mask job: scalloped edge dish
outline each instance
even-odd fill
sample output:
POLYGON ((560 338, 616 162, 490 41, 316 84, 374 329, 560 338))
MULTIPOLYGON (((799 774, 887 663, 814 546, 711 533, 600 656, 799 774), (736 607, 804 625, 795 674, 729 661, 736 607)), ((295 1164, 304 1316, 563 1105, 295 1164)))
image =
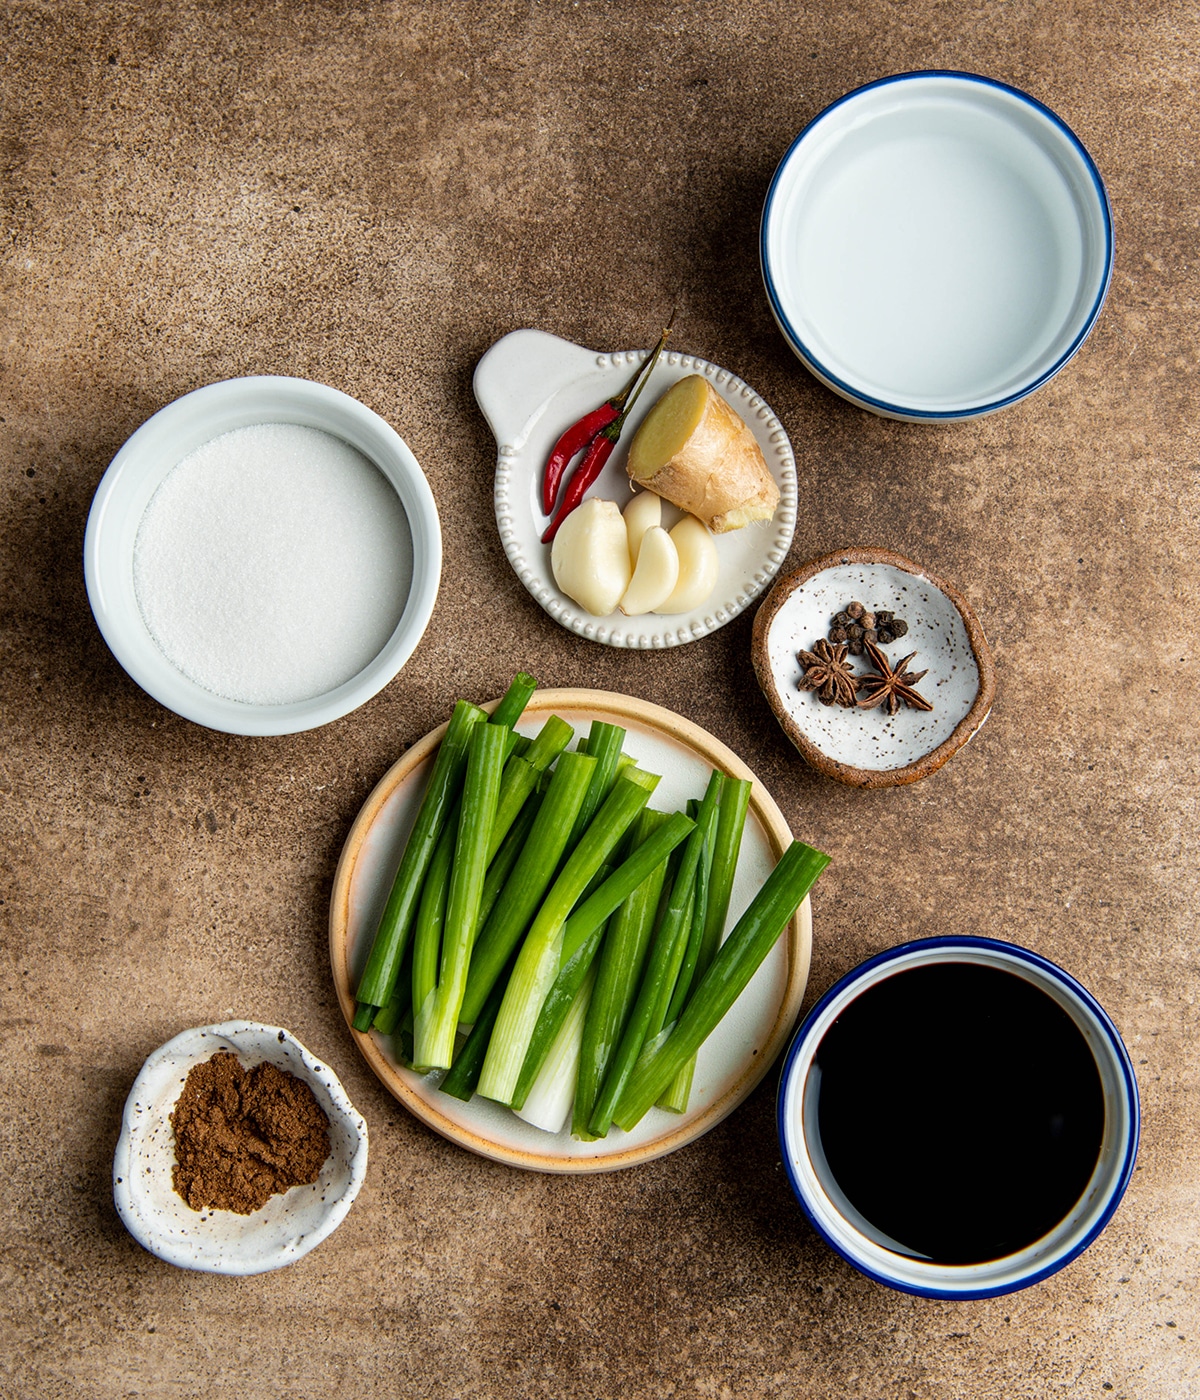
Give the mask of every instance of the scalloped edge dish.
POLYGON ((721 564, 717 587, 707 602, 691 613, 624 618, 619 612, 603 618, 589 615, 557 589, 550 567, 550 548, 540 540, 549 519, 541 511, 539 497, 543 468, 554 443, 567 426, 621 390, 632 369, 647 358, 646 350, 602 354, 540 331, 525 328, 506 335, 482 356, 474 374, 474 392, 498 444, 494 497, 497 524, 509 562, 531 595, 562 626, 589 640, 630 649, 664 649, 700 639, 734 619, 764 591, 783 564, 793 539, 797 504, 796 464, 786 430, 767 404, 742 379, 702 358, 665 350, 628 420, 617 449, 587 496, 615 500, 622 509, 634 493, 625 470, 627 448, 646 413, 670 385, 691 374, 703 374, 748 424, 780 489, 780 501, 772 521, 715 536, 721 564))
MULTIPOLYGON (((410 826, 428 764, 447 727, 443 725, 412 745, 375 786, 350 830, 335 875, 330 908, 330 952, 333 976, 341 1010, 362 1055, 386 1089, 420 1120, 446 1138, 486 1158, 522 1168, 555 1173, 591 1173, 627 1167, 665 1155, 695 1140, 730 1114, 760 1082, 786 1044, 803 999, 811 955, 811 908, 807 898, 735 1005, 700 1050, 692 1101, 683 1116, 654 1109, 628 1135, 615 1128, 600 1142, 578 1143, 565 1131, 552 1136, 524 1123, 504 1107, 476 1097, 466 1104, 439 1092, 440 1073, 420 1076, 397 1063, 389 1037, 353 1031, 354 986, 410 826)), ((794 837, 770 795, 741 760, 706 730, 669 710, 629 696, 595 690, 549 689, 536 692, 519 728, 530 733, 553 712, 580 729, 598 718, 627 728, 627 750, 662 778, 652 805, 677 806, 701 789, 711 767, 753 782, 748 820, 730 912, 731 925, 794 837)))

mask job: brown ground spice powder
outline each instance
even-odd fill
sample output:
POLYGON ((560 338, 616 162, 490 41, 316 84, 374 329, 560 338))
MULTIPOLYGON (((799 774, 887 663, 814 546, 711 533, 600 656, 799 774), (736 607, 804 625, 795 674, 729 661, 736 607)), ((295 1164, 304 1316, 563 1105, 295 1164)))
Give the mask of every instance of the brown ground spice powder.
POLYGON ((328 1121, 308 1084, 294 1075, 265 1062, 246 1070, 233 1053, 221 1052, 192 1068, 171 1117, 176 1142, 175 1191, 195 1210, 216 1208, 247 1215, 262 1207, 272 1195, 298 1185, 313 1184, 330 1152, 328 1121))

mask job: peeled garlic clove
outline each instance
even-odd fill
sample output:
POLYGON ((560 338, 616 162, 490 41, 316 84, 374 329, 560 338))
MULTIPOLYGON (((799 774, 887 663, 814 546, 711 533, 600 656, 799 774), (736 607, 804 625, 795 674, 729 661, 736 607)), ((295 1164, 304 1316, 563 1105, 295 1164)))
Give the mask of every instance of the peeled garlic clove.
POLYGON ((593 616, 606 616, 615 610, 630 583, 631 572, 626 525, 616 502, 592 498, 585 501, 564 520, 552 542, 551 567, 555 581, 561 591, 593 616))
POLYGON ((714 539, 703 523, 694 516, 686 515, 670 532, 670 538, 676 549, 679 562, 678 578, 674 590, 655 611, 665 614, 690 612, 704 603, 716 587, 719 570, 719 557, 714 539))
POLYGON ((626 506, 623 513, 628 535, 628 544, 631 564, 636 566, 642 539, 648 529, 662 524, 661 498, 652 492, 644 491, 636 494, 626 506))
POLYGON ((642 537, 636 568, 620 603, 620 610, 628 616, 635 616, 656 610, 675 589, 679 573, 679 556, 670 535, 660 526, 651 526, 642 537))

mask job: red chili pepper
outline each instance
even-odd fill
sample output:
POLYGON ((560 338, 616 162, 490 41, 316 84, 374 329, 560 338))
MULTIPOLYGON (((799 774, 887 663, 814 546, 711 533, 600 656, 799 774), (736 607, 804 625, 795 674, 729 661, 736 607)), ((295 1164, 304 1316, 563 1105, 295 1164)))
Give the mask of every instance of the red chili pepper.
POLYGON ((597 434, 617 418, 627 395, 638 379, 636 374, 620 395, 607 401, 567 429, 555 444, 546 466, 543 487, 543 512, 548 515, 553 512, 564 471, 569 462, 593 441, 597 434))
POLYGON ((607 436, 608 429, 600 432, 592 441, 582 461, 571 476, 558 513, 542 537, 543 544, 552 541, 564 519, 581 503, 586 492, 600 474, 616 444, 616 438, 607 436))
POLYGON ((640 365, 631 379, 618 394, 587 414, 564 432, 556 443, 547 462, 543 485, 543 510, 548 516, 553 512, 565 469, 573 458, 591 444, 597 435, 617 419, 625 405, 627 399, 641 378, 651 370, 671 328, 674 318, 674 312, 651 359, 640 365))
POLYGON ((625 421, 650 377, 668 337, 674 318, 673 314, 650 358, 643 363, 621 393, 576 423, 561 437, 548 462, 543 499, 547 514, 552 510, 563 470, 572 457, 586 445, 587 451, 571 476, 561 506, 542 538, 543 543, 551 542, 564 519, 581 503, 584 495, 600 474, 620 437, 625 421), (596 420, 600 426, 593 427, 590 438, 583 436, 584 427, 596 420), (565 445, 570 447, 571 451, 563 451, 565 445))

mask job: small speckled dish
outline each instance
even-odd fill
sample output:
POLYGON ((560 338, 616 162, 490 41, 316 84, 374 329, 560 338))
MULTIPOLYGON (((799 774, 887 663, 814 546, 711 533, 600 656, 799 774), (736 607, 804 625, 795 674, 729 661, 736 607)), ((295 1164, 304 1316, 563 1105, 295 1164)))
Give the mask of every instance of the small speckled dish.
POLYGON ((122 1222, 143 1247, 171 1264, 198 1271, 244 1276, 275 1270, 304 1256, 332 1232, 347 1213, 365 1178, 368 1147, 367 1125, 353 1107, 334 1073, 284 1029, 243 1021, 232 1021, 185 1031, 155 1051, 145 1063, 128 1096, 114 1160, 114 1200, 122 1222), (329 1122, 331 1150, 316 1183, 273 1196, 261 1209, 247 1216, 221 1210, 193 1211, 172 1187, 175 1152, 170 1117, 191 1067, 222 1051, 234 1052, 246 1067, 267 1061, 309 1083, 329 1122))
MULTIPOLYGON (((951 586, 900 555, 882 548, 840 550, 813 560, 778 581, 756 614, 751 653, 759 682, 782 727, 803 757, 821 773, 850 785, 873 788, 911 783, 937 770, 975 734, 989 714, 995 695, 995 668, 981 625, 965 599, 951 586), (828 635, 833 616, 854 599, 873 609, 890 609, 908 623, 908 634, 882 649, 893 666, 912 652, 911 672, 929 671, 917 688, 934 706, 930 713, 902 707, 893 717, 882 707, 867 710, 822 704, 813 693, 798 688, 803 671, 796 653, 828 635)), ((863 658, 852 659, 859 674, 871 670, 863 658)))

